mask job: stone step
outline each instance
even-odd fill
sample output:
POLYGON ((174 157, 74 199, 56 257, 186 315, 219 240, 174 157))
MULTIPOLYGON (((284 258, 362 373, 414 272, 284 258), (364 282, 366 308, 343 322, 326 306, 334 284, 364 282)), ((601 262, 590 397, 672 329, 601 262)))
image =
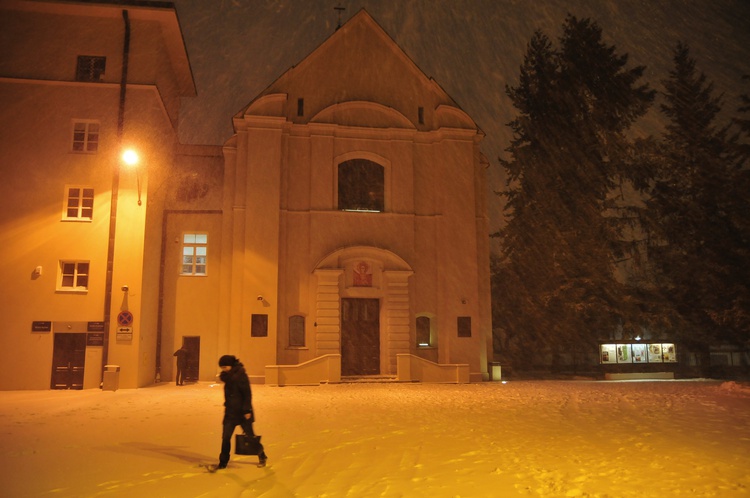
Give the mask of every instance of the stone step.
POLYGON ((399 382, 396 376, 380 375, 363 375, 361 376, 341 376, 341 383, 392 383, 399 382))

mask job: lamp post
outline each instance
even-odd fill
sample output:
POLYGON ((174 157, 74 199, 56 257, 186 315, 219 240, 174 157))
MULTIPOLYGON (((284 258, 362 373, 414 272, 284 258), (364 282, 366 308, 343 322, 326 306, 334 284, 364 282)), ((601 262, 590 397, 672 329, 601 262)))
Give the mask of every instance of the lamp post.
MULTIPOLYGON (((137 168, 140 162, 139 154, 133 148, 128 148, 123 151, 120 157, 121 165, 119 161, 114 165, 111 196, 110 219, 105 287, 104 318, 105 333, 103 346, 102 363, 102 375, 103 377, 108 362, 109 350, 109 339, 111 316, 111 310, 113 283, 113 273, 115 253, 116 231, 118 205, 120 180, 120 170, 122 165, 132 168, 136 168, 138 201, 138 205, 141 206, 141 195, 140 174, 137 168)), ((122 288, 126 291, 127 287, 122 288)))
MULTIPOLYGON (((112 293, 114 257, 115 253, 115 239, 120 173, 120 164, 114 164, 113 171, 110 211, 110 220, 108 232, 108 242, 105 285, 104 308, 103 313, 105 334, 103 344, 101 373, 103 382, 105 367, 108 362, 112 293)), ((130 37, 131 33, 129 15, 127 10, 122 10, 122 16, 124 24, 123 51, 120 85, 120 94, 117 119, 117 136, 118 144, 122 142, 124 126, 126 96, 130 46, 130 37)))

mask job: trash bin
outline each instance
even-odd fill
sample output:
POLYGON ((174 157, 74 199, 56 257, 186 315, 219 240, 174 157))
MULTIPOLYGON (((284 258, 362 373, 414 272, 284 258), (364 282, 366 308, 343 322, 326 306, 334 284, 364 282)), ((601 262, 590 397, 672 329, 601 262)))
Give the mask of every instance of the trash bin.
POLYGON ((502 377, 502 373, 501 364, 498 362, 490 362, 490 379, 493 381, 501 381, 502 377))
POLYGON ((105 365, 105 370, 103 375, 102 391, 116 391, 119 386, 119 379, 120 365, 105 365))

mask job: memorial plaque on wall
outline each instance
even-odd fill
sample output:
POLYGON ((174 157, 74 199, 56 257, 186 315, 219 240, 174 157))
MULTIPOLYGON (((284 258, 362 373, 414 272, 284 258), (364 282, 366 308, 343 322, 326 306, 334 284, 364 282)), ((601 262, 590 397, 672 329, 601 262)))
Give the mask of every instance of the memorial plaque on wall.
POLYGON ((264 314, 251 314, 251 337, 268 337, 268 315, 264 314))
POLYGON ((32 327, 31 332, 51 332, 52 322, 50 321, 32 321, 32 327))

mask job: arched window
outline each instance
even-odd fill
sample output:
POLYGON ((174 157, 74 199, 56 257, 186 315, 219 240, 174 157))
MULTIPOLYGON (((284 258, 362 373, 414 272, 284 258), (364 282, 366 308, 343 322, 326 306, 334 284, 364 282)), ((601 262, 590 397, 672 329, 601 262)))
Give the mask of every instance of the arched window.
POLYGON ((424 348, 436 347, 436 334, 434 328, 434 321, 430 316, 424 315, 416 316, 416 335, 417 347, 424 348))
POLYGON ((384 211, 384 167, 374 162, 363 159, 354 159, 340 163, 338 167, 338 209, 348 211, 380 212, 384 211))

